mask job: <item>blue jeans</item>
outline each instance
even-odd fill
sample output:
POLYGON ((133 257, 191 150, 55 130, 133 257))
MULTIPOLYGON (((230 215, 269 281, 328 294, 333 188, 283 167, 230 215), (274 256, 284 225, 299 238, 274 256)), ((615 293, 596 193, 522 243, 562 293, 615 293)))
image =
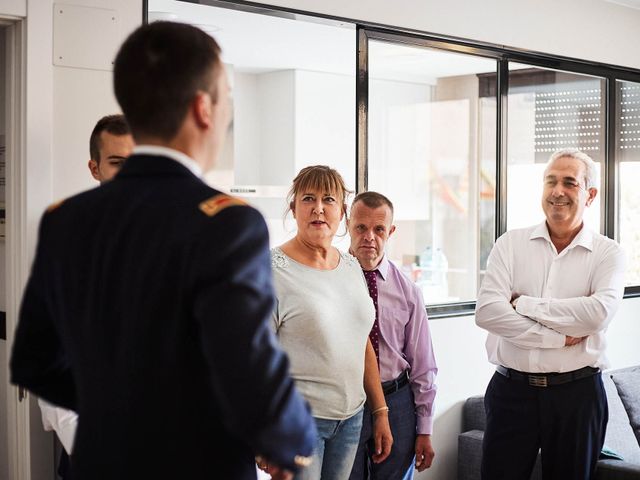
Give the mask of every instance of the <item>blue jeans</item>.
POLYGON ((351 417, 344 420, 330 420, 315 418, 318 434, 318 438, 311 465, 303 469, 295 476, 293 480, 347 480, 351 471, 354 459, 358 446, 362 424, 363 410, 361 409, 351 417))
POLYGON ((365 480, 369 479, 378 480, 409 480, 413 478, 415 453, 416 425, 415 405, 413 394, 408 384, 396 391, 385 396, 386 402, 389 407, 389 421, 394 441, 391 453, 387 459, 381 463, 375 465, 371 460, 371 454, 373 450, 372 429, 372 418, 369 408, 365 407, 360 443, 352 471, 349 480, 365 480))

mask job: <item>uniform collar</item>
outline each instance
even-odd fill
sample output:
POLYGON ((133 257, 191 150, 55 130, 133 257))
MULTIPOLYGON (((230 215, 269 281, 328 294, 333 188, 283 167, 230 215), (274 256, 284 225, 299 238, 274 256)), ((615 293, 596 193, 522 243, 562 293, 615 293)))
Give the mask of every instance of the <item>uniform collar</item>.
POLYGON ((146 155, 161 156, 169 158, 181 164, 187 168, 196 176, 202 180, 203 170, 198 163, 190 157, 183 153, 173 149, 166 147, 154 145, 138 145, 133 150, 132 154, 141 155, 146 155))
MULTIPOLYGON (((581 229, 566 249, 570 249, 577 246, 581 246, 591 251, 593 250, 593 244, 594 234, 592 230, 583 224, 581 229)), ((546 222, 545 221, 535 227, 529 238, 530 240, 542 238, 552 244, 546 222)))

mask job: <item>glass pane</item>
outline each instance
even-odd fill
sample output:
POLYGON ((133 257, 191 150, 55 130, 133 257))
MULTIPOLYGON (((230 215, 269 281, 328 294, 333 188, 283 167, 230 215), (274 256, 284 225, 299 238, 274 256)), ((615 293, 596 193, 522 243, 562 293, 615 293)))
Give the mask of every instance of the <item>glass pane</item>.
POLYGON ((640 286, 640 228, 640 190, 637 183, 640 178, 640 83, 618 81, 617 85, 618 93, 618 102, 616 106, 616 157, 619 163, 619 208, 618 212, 619 232, 619 240, 627 256, 626 286, 640 286))
MULTIPOLYGON (((543 172, 550 155, 559 148, 578 148, 591 157, 599 166, 603 165, 605 154, 605 126, 604 101, 605 81, 601 78, 510 63, 509 70, 507 148, 508 165, 507 170, 507 229, 529 226, 544 221, 544 216, 541 206, 543 172)), ((585 212, 585 224, 600 232, 602 183, 595 200, 585 212)))
POLYGON ((427 304, 474 300, 488 253, 493 243, 495 198, 496 101, 495 97, 496 61, 483 58, 437 50, 378 41, 369 41, 368 189, 386 194, 394 204, 396 231, 389 241, 386 255, 418 283, 422 290, 427 304))
MULTIPOLYGON (((220 45, 232 87, 234 117, 225 145, 225 149, 215 169, 205 179, 214 187, 245 199, 259 209, 268 222, 271 245, 280 245, 295 233, 295 222, 290 214, 284 219, 286 193, 298 171, 307 165, 324 164, 337 169, 343 176, 349 188, 355 191, 355 108, 356 34, 354 26, 344 22, 337 26, 189 3, 149 0, 149 20, 168 19, 191 23, 212 34, 220 45)), ((336 241, 341 249, 348 249, 348 238, 337 235, 336 241)))

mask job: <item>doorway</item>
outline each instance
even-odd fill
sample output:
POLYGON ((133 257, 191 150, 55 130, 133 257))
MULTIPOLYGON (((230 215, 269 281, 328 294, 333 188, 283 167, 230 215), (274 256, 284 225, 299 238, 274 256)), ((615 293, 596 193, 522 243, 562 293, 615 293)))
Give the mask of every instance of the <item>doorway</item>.
POLYGON ((27 184, 26 159, 26 20, 22 18, 0 16, 0 311, 4 312, 0 316, 0 480, 53 480, 53 446, 51 433, 44 433, 36 398, 25 394, 9 384, 8 362, 21 299, 22 289, 28 276, 30 261, 28 253, 26 200, 27 184))
POLYGON ((5 195, 6 173, 7 127, 7 106, 8 81, 7 40, 9 25, 0 23, 0 413, 0 432, 5 433, 0 436, 0 480, 9 480, 8 429, 7 403, 9 391, 8 359, 6 315, 7 306, 6 287, 6 256, 5 233, 5 195))

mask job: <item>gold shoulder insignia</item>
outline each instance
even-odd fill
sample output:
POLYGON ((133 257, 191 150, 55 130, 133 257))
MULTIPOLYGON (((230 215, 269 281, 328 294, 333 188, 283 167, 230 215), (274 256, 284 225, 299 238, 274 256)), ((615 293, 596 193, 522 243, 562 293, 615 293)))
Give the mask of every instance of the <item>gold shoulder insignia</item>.
POLYGON ((212 217, 227 207, 236 206, 244 206, 248 204, 240 199, 223 194, 219 194, 204 201, 199 204, 199 209, 208 216, 212 217))
POLYGON ((60 200, 48 206, 46 212, 49 213, 55 210, 62 205, 62 203, 66 200, 62 199, 64 200, 60 200))

